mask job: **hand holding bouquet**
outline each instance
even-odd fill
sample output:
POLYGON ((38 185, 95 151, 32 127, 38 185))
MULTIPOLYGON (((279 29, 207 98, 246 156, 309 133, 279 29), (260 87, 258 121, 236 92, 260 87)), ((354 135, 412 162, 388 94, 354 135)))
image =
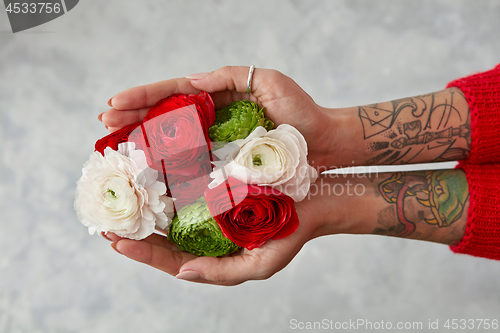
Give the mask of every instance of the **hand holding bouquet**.
POLYGON ((78 184, 75 208, 83 224, 89 227, 89 232, 112 232, 124 238, 142 239, 152 234, 155 228, 165 231, 169 239, 181 249, 196 255, 219 256, 232 253, 240 247, 251 249, 262 246, 268 239, 278 239, 288 236, 297 229, 299 223, 293 202, 304 200, 311 182, 317 178, 317 172, 307 164, 307 145, 302 135, 291 125, 281 125, 272 131, 273 123, 264 116, 264 111, 255 102, 237 101, 216 112, 210 94, 203 92, 197 95, 176 94, 160 101, 148 111, 143 121, 123 128, 97 141, 95 151, 83 169, 83 174, 78 184), (206 173, 211 170, 210 162, 218 168, 209 175, 214 179, 210 183, 206 173), (212 151, 212 141, 219 143, 220 149, 212 151))
MULTIPOLYGON (((312 99, 309 108, 302 101, 307 95, 292 81, 284 76, 268 80, 268 86, 256 76, 253 83, 262 90, 249 95, 245 94, 245 81, 248 68, 238 68, 230 73, 236 76, 231 78, 232 86, 226 80, 226 69, 219 70, 208 77, 203 87, 202 80, 176 79, 127 90, 115 96, 110 102, 113 108, 101 116, 102 120, 113 133, 96 144, 97 151, 107 145, 103 142, 120 142, 131 141, 143 149, 150 168, 158 172, 158 180, 168 185, 167 197, 172 198, 176 214, 166 232, 170 241, 179 244, 173 247, 162 235, 154 233, 140 241, 128 240, 111 232, 107 234, 116 250, 129 257, 185 279, 223 284, 236 284, 248 279, 268 277, 286 265, 306 241, 313 237, 314 226, 312 213, 301 216, 306 225, 299 225, 298 218, 304 212, 302 202, 317 174, 307 163, 307 157, 311 156, 301 133, 312 133, 304 123, 311 121, 322 124, 323 116, 312 99), (178 165, 157 159, 149 138, 159 142, 159 136, 144 130, 148 125, 141 122, 157 119, 146 115, 149 109, 160 109, 160 97, 181 93, 198 96, 197 85, 209 92, 216 105, 221 105, 212 124, 210 114, 199 116, 200 131, 192 136, 203 137, 206 132, 209 138, 204 145, 196 143, 189 152, 197 152, 198 167, 192 165, 176 168, 182 161, 195 160, 191 155, 180 159, 187 149, 178 150, 173 159, 178 165), (193 250, 193 244, 206 244, 205 239, 220 239, 219 230, 225 238, 243 249, 230 258, 201 258, 194 260, 198 255, 221 255, 219 248, 235 249, 231 245, 215 246, 204 253, 193 250), (302 98, 282 100, 279 106, 269 97, 275 93, 274 82, 283 79, 290 90, 297 90, 302 98), (280 125, 273 130, 271 121, 264 116, 264 112, 280 125), (246 99, 260 102, 266 109, 262 108, 246 99), (310 112, 300 115, 296 110, 301 108, 310 112), (194 255, 179 251, 190 250, 194 255), (300 132, 287 124, 297 126, 300 132), (214 237, 204 237, 212 233, 214 237)), ((164 131, 162 126, 163 142, 176 139, 177 131, 164 131)), ((324 145, 316 145, 312 151, 312 155, 320 155, 324 145)), ((278 73, 266 70, 258 70, 264 74, 278 73)), ((200 143, 199 139, 188 142, 200 143)))

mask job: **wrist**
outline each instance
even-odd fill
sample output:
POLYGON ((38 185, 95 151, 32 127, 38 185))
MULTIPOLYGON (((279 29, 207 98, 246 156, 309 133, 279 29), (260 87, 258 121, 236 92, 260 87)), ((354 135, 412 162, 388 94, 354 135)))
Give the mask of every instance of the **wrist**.
POLYGON ((328 151, 328 160, 326 166, 327 170, 351 166, 364 165, 363 158, 366 152, 365 145, 363 141, 363 130, 358 118, 358 107, 350 107, 346 108, 323 108, 324 113, 326 114, 329 120, 329 129, 333 133, 328 151))
POLYGON ((323 174, 311 186, 309 196, 301 202, 296 205, 299 214, 299 218, 308 224, 310 239, 326 235, 335 234, 352 234, 371 233, 374 227, 370 225, 370 219, 366 219, 366 214, 371 214, 366 211, 366 205, 376 196, 373 189, 373 185, 367 177, 360 179, 358 174, 350 175, 323 174))

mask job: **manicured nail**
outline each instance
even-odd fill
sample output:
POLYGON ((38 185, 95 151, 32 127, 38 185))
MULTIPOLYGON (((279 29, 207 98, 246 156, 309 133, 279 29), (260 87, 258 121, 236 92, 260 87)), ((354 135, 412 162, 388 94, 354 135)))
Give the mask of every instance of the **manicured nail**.
POLYGON ((102 116, 104 112, 102 114, 101 112, 98 116, 98 120, 102 122, 102 116))
POLYGON ((108 237, 107 236, 105 232, 101 232, 102 237, 103 237, 108 240, 111 241, 113 240, 108 237))
POLYGON ((110 98, 108 102, 108 105, 111 107, 113 107, 112 103, 112 99, 114 98, 110 98))
POLYGON ((207 72, 203 72, 205 73, 199 73, 188 75, 187 74, 186 78, 192 80, 196 80, 201 79, 209 75, 211 73, 207 72))
POLYGON ((117 244, 116 246, 117 243, 111 243, 111 246, 117 253, 122 254, 117 248, 117 244))
POLYGON ((178 279, 193 281, 201 278, 200 274, 197 272, 188 270, 188 271, 181 272, 175 276, 178 279))

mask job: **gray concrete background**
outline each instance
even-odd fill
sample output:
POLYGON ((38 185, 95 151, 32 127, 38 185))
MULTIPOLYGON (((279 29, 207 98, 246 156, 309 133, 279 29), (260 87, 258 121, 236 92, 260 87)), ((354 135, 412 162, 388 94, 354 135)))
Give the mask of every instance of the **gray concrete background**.
POLYGON ((446 246, 421 242, 371 236, 330 236, 308 243, 288 267, 270 279, 228 288, 194 284, 182 281, 116 254, 104 239, 89 236, 72 209, 75 184, 96 140, 107 133, 96 116, 107 109, 106 101, 116 93, 128 87, 215 69, 224 65, 251 65, 277 69, 294 78, 319 104, 332 107, 371 103, 443 89, 448 81, 477 71, 486 70, 500 62, 500 1, 369 1, 260 1, 154 1, 82 0, 71 12, 47 24, 12 35, 5 11, 0 11, 0 332, 290 332, 290 320, 307 321, 331 320, 338 322, 361 319, 377 322, 423 322, 425 332, 429 321, 439 320, 440 332, 446 319, 500 319, 500 262, 452 254, 446 246))

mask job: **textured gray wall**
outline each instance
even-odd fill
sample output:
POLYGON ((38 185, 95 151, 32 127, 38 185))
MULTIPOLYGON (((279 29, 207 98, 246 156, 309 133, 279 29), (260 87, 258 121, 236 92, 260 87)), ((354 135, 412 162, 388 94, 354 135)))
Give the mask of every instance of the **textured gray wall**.
POLYGON ((447 318, 500 318, 500 262, 452 254, 446 246, 421 242, 371 236, 329 236, 309 243, 287 268, 270 279, 228 288, 194 284, 182 281, 117 255, 100 236, 91 237, 77 219, 72 207, 76 182, 96 140, 107 133, 95 116, 107 109, 106 102, 115 93, 129 87, 193 73, 213 70, 224 65, 251 65, 278 69, 296 80, 319 104, 332 107, 371 103, 442 89, 449 80, 477 71, 486 70, 500 62, 500 1, 358 1, 263 1, 159 1, 82 0, 71 12, 49 23, 21 33, 12 34, 3 6, 0 16, 0 332, 291 332, 290 320, 315 321, 326 319, 340 322, 363 319, 375 322, 421 321, 426 329, 429 320, 440 319, 440 329, 447 318))

